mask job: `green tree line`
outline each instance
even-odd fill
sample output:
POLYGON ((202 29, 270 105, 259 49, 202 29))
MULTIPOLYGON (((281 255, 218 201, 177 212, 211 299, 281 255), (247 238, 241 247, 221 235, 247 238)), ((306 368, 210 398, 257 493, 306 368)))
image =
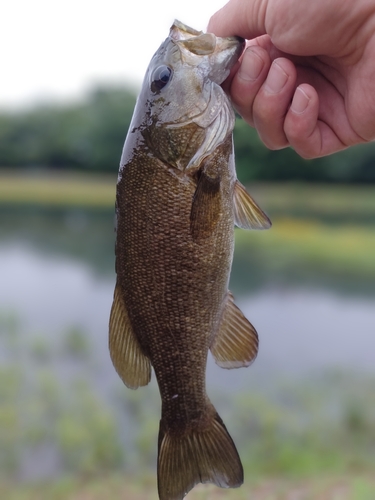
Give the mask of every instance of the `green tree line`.
MULTIPOLYGON (((39 168, 89 170, 108 172, 117 172, 123 144, 130 122, 135 103, 136 97, 131 91, 122 87, 114 88, 96 88, 81 102, 62 105, 45 105, 26 110, 14 112, 0 112, 0 168, 39 168)), ((255 131, 242 120, 238 118, 234 133, 237 171, 240 179, 245 183, 256 180, 269 181, 284 181, 339 182, 348 183, 375 182, 375 144, 361 145, 328 157, 312 160, 303 160, 290 148, 278 151, 270 151, 260 142, 255 131)))

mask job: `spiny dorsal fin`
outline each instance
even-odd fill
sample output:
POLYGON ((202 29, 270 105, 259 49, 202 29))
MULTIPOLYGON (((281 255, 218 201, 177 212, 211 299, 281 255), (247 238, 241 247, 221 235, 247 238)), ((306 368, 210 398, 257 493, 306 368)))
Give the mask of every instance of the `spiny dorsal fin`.
POLYGON ((127 387, 134 389, 148 384, 151 377, 151 363, 147 356, 144 355, 137 339, 132 329, 126 308, 121 295, 120 286, 116 284, 110 317, 109 326, 109 348, 112 361, 117 372, 127 387))
POLYGON ((247 192, 243 185, 237 180, 235 184, 234 195, 234 212, 235 224, 239 227, 245 229, 267 229, 271 227, 271 222, 265 213, 260 208, 247 192))
POLYGON ((227 294, 226 302, 218 332, 214 339, 210 349, 215 361, 220 367, 228 369, 249 366, 256 356, 258 351, 258 336, 256 331, 240 310, 234 303, 233 296, 229 290, 227 294))
POLYGON ((164 427, 163 418, 160 425, 158 445, 158 490, 160 500, 182 500, 191 489, 198 483, 213 483, 222 488, 237 488, 243 483, 243 470, 237 450, 224 424, 214 408, 210 404, 213 415, 207 414, 204 428, 200 428, 199 424, 188 427, 185 432, 173 433, 164 427))

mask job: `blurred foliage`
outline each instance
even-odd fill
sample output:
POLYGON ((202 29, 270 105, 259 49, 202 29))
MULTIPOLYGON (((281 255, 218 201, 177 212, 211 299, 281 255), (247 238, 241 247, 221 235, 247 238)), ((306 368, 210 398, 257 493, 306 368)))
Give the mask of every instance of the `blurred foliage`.
POLYGON ((357 146, 331 156, 310 160, 305 160, 300 157, 290 148, 277 151, 268 150, 261 142, 255 130, 250 128, 242 119, 237 119, 234 134, 234 139, 236 158, 236 167, 239 179, 245 184, 256 180, 267 181, 298 181, 336 183, 373 183, 375 179, 375 143, 357 146))
POLYGON ((110 410, 104 407, 88 384, 77 380, 64 406, 64 411, 59 417, 56 430, 57 444, 60 451, 65 470, 76 473, 95 475, 98 471, 102 473, 116 469, 122 464, 123 456, 123 450, 118 439, 118 430, 110 410))
POLYGON ((373 185, 342 185, 316 184, 296 182, 292 183, 252 183, 248 185, 248 190, 270 217, 284 217, 310 220, 314 219, 329 224, 355 224, 363 226, 375 225, 375 190, 373 185))
POLYGON ((98 88, 90 94, 84 102, 67 105, 45 105, 30 110, 0 114, 0 165, 10 167, 42 167, 117 171, 123 143, 131 118, 135 102, 135 97, 131 92, 121 88, 98 88))
POLYGON ((86 359, 89 357, 91 345, 90 346, 89 340, 85 332, 81 328, 73 326, 65 333, 63 349, 67 355, 73 358, 82 359, 86 359))
POLYGON ((31 206, 47 206, 51 208, 58 209, 62 207, 91 208, 95 210, 108 208, 113 211, 115 202, 116 180, 115 175, 97 175, 73 172, 39 171, 30 171, 23 169, 0 169, 0 203, 2 207, 6 205, 16 205, 20 208, 27 208, 31 206))
POLYGON ((1 358, 0 379, 0 479, 17 479, 24 476, 28 477, 38 460, 43 463, 47 454, 55 465, 49 473, 56 474, 56 466, 62 472, 88 476, 101 472, 120 469, 124 461, 124 450, 118 438, 119 430, 115 419, 110 409, 100 398, 92 385, 86 379, 95 366, 90 359, 90 351, 86 334, 74 326, 63 335, 60 343, 49 341, 47 335, 25 335, 22 330, 22 325, 13 314, 2 312, 0 316, 0 354, 1 358), (62 376, 58 369, 62 363, 64 367, 62 376))
MULTIPOLYGON (((262 478, 255 480, 250 480, 245 477, 245 482, 239 489, 221 489, 213 485, 197 485, 187 496, 187 500, 354 500, 373 500, 375 495, 375 482, 372 475, 354 475, 326 477, 328 475, 321 475, 307 479, 287 479, 282 477, 262 478)), ((100 500, 115 499, 138 500, 158 500, 155 479, 147 475, 139 476, 123 476, 113 474, 109 476, 102 476, 86 481, 79 478, 61 479, 56 481, 29 486, 19 485, 14 487, 0 486, 0 495, 8 500, 100 500)))
POLYGON ((326 224, 315 220, 305 220, 282 217, 273 219, 272 231, 258 232, 235 230, 235 251, 231 277, 234 291, 248 291, 250 286, 254 289, 267 285, 308 283, 310 287, 316 286, 332 288, 340 292, 360 290, 364 294, 375 292, 375 232, 371 226, 343 225, 326 224))
MULTIPOLYGON (((69 169, 112 172, 117 172, 124 141, 131 119, 135 103, 135 94, 123 87, 101 87, 92 91, 84 101, 63 106, 50 104, 18 112, 0 113, 0 168, 34 168, 69 169)), ((245 183, 256 180, 271 181, 301 180, 313 182, 375 183, 375 144, 361 145, 329 157, 306 161, 301 158, 290 148, 279 151, 271 151, 264 147, 257 135, 243 120, 237 119, 234 133, 237 169, 239 178, 245 183)))
POLYGON ((342 373, 327 373, 322 377, 315 377, 301 384, 279 382, 277 394, 270 398, 254 395, 246 398, 243 394, 237 395, 233 403, 236 409, 232 419, 235 441, 239 442, 239 448, 246 468, 251 476, 268 475, 282 475, 288 477, 306 477, 327 472, 339 474, 351 471, 359 471, 374 467, 375 463, 375 398, 371 392, 371 380, 363 381, 359 377, 347 378, 342 373))
MULTIPOLYGON (((107 398, 103 397, 92 382, 96 365, 92 362, 94 354, 88 347, 86 333, 74 327, 68 329, 59 340, 49 341, 47 336, 24 334, 21 323, 14 314, 2 313, 0 317, 0 353, 1 357, 0 386, 0 486, 29 476, 28 469, 43 460, 44 452, 55 465, 45 476, 65 473, 84 480, 123 470, 126 464, 127 475, 133 471, 136 477, 155 470, 158 428, 160 415, 160 401, 155 380, 147 387, 137 391, 129 391, 118 381, 107 398)), ((302 381, 284 382, 280 379, 271 391, 250 391, 217 392, 211 395, 219 413, 227 424, 230 432, 238 446, 245 468, 248 484, 254 483, 263 477, 310 478, 321 475, 342 476, 346 474, 368 474, 375 465, 375 411, 374 380, 369 377, 333 373, 302 381)))

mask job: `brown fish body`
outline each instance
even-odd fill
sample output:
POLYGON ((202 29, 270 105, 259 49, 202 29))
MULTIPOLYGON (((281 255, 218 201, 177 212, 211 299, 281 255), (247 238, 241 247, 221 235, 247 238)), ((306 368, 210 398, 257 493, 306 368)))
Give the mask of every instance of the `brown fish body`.
POLYGON ((183 431, 185 425, 201 417, 206 412, 205 375, 207 353, 221 317, 221 310, 227 290, 233 247, 233 219, 232 200, 233 183, 226 173, 228 156, 231 152, 231 140, 218 148, 216 156, 222 156, 225 169, 217 169, 221 179, 220 191, 212 196, 212 207, 220 211, 215 221, 206 228, 207 234, 193 234, 191 218, 192 204, 197 185, 195 174, 176 173, 159 160, 144 156, 144 167, 139 157, 128 165, 119 184, 118 205, 118 234, 123 235, 118 244, 124 246, 117 253, 118 276, 124 301, 127 305, 129 317, 143 351, 149 358, 157 376, 163 404, 163 413, 168 422, 168 426, 174 426, 177 431, 183 431), (132 177, 139 179, 135 186, 131 181, 132 177))
MULTIPOLYGON (((214 119, 206 119, 207 127, 202 126, 202 118, 198 115, 197 123, 187 120, 181 105, 182 120, 175 120, 165 126, 168 107, 175 105, 157 88, 155 93, 160 102, 146 100, 144 114, 135 117, 125 145, 117 189, 116 211, 117 215, 116 267, 117 281, 110 321, 110 353, 116 369, 128 387, 136 388, 150 381, 151 364, 156 374, 162 401, 162 414, 159 436, 158 483, 160 500, 179 500, 198 482, 212 482, 224 487, 238 487, 243 481, 242 467, 234 444, 206 394, 205 373, 209 348, 219 365, 228 368, 248 365, 256 357, 258 335, 234 304, 228 286, 233 250, 233 223, 248 227, 267 226, 268 221, 237 181, 235 176, 232 140, 233 118, 226 109, 221 120, 228 122, 226 130, 212 133, 207 140, 207 128, 213 127, 214 119)), ((213 39, 175 22, 170 37, 160 49, 165 61, 168 51, 175 53, 173 37, 191 43, 200 36, 198 48, 188 44, 188 50, 208 52, 213 39)), ((232 41, 231 53, 227 55, 226 64, 233 63, 242 48, 240 41, 232 41)), ((159 86, 167 86, 162 78, 169 72, 158 61, 156 70, 159 86)), ((221 90, 218 86, 208 92, 210 101, 218 100, 221 90)), ((223 100, 224 105, 231 111, 227 100, 223 100)), ((146 83, 154 85, 153 76, 146 83)), ((141 93, 137 106, 143 101, 141 93)))

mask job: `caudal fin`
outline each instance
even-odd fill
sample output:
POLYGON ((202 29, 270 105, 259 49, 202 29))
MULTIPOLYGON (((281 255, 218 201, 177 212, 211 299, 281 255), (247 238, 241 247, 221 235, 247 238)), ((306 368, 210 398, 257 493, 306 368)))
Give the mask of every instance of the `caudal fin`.
POLYGON ((197 483, 213 483, 222 488, 232 488, 239 487, 243 482, 243 468, 236 447, 219 415, 215 411, 210 424, 202 430, 196 429, 190 429, 181 434, 172 433, 163 430, 163 422, 161 422, 159 433, 158 454, 158 488, 160 500, 181 500, 197 483))

